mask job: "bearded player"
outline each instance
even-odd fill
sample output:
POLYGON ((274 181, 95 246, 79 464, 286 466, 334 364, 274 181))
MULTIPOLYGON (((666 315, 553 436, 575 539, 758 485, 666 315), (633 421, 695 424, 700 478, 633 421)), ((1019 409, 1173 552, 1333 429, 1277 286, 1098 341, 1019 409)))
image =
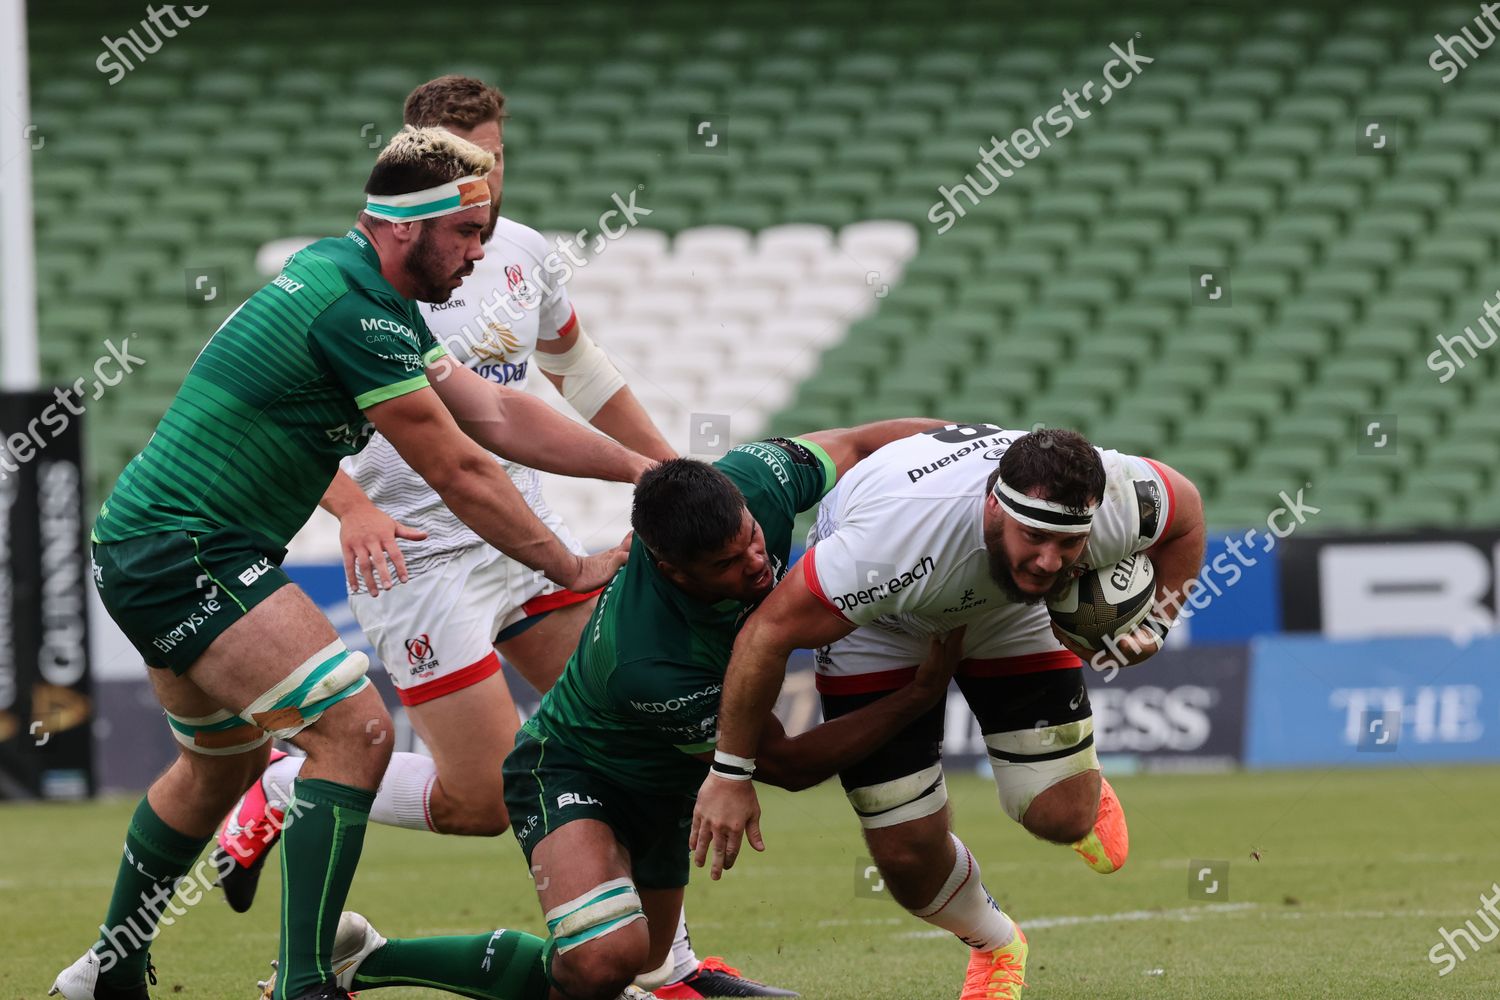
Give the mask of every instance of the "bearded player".
MULTIPOLYGON (((500 766, 515 740, 520 718, 499 665, 503 656, 540 692, 554 685, 594 607, 595 594, 569 591, 489 545, 458 518, 381 434, 331 484, 321 504, 340 519, 353 612, 390 674, 412 726, 432 755, 394 752, 372 807, 372 822, 448 834, 497 836, 508 828, 500 766), (388 559, 403 585, 391 592, 388 559)), ((490 174, 490 218, 482 234, 485 256, 448 301, 422 305, 424 319, 455 360, 497 384, 522 390, 535 364, 582 417, 628 448, 657 460, 675 457, 614 366, 585 332, 560 282, 546 280, 548 244, 537 231, 501 216, 504 98, 498 90, 470 77, 445 76, 420 85, 405 100, 405 124, 442 127, 495 154, 497 166, 490 174)), ((306 758, 278 755, 221 830, 218 862, 224 894, 235 910, 249 909, 263 865, 284 824, 287 793, 306 758)), ((750 979, 716 956, 698 960, 683 921, 674 940, 672 978, 657 994, 665 1000, 718 996, 793 996, 750 979)), ((519 464, 500 463, 539 519, 576 551, 583 551, 542 497, 538 473, 519 464)))
MULTIPOLYGON (((859 466, 822 504, 806 558, 745 625, 726 678, 718 753, 753 758, 792 649, 818 647, 817 678, 826 717, 836 719, 906 682, 929 636, 967 625, 957 679, 987 744, 1002 809, 1038 838, 1073 846, 1098 872, 1111 872, 1124 863, 1129 843, 1118 800, 1100 774, 1079 649, 1062 646, 1043 604, 1083 569, 1109 566, 1135 552, 1145 552, 1156 567, 1158 605, 1148 622, 1118 643, 1124 666, 1156 652, 1178 606, 1165 610, 1164 595, 1180 593, 1200 569, 1205 540, 1201 502, 1191 482, 1159 462, 1095 448, 1073 431, 1046 429, 1027 434, 982 424, 947 427, 894 443, 859 466)), ((961 1000, 1019 997, 1024 984, 1027 940, 984 889, 974 857, 952 832, 941 761, 944 709, 939 705, 875 754, 840 775, 874 858, 894 898, 917 917, 955 934, 972 949, 961 1000)), ((694 853, 700 866, 713 847, 715 878, 735 861, 743 833, 761 851, 758 805, 751 785, 724 780, 715 772, 702 785, 694 818, 694 853)))
MULTIPOLYGON (((506 799, 549 927, 547 939, 505 929, 477 935, 387 940, 356 912, 343 915, 335 946, 341 986, 361 990, 403 985, 435 987, 481 1000, 612 1000, 633 981, 649 989, 666 974, 672 935, 689 871, 688 830, 694 792, 712 765, 721 682, 740 623, 786 572, 795 516, 814 505, 850 466, 890 440, 934 426, 935 421, 901 420, 740 445, 712 465, 684 458, 665 463, 644 474, 633 498, 631 559, 604 591, 564 674, 523 728, 505 765, 506 799)), ((791 789, 807 788, 858 760, 942 699, 962 640, 959 634, 931 643, 922 665, 898 691, 794 738, 768 725, 757 778, 791 789)), ((733 767, 734 779, 749 782, 750 771, 733 767)))
POLYGON ((149 950, 163 910, 226 810, 265 767, 270 738, 288 739, 306 752, 307 762, 292 789, 294 816, 285 836, 277 1000, 330 1000, 348 995, 336 985, 329 958, 337 917, 357 865, 371 803, 389 757, 389 717, 365 675, 367 658, 345 648, 331 625, 279 567, 287 540, 306 520, 344 457, 358 451, 378 428, 468 524, 489 541, 566 586, 585 589, 610 579, 624 552, 581 558, 546 528, 480 446, 566 474, 634 481, 651 461, 561 417, 539 400, 498 387, 451 361, 427 327, 413 300, 445 301, 484 253, 479 237, 489 215, 491 154, 440 129, 406 129, 381 152, 366 184, 366 207, 345 237, 321 240, 291 257, 280 275, 241 305, 208 341, 143 451, 123 471, 94 526, 94 575, 105 608, 144 657, 153 687, 180 747, 178 759, 152 785, 131 819, 111 900, 96 944, 57 977, 50 991, 69 1000, 140 1000, 148 996, 149 950))

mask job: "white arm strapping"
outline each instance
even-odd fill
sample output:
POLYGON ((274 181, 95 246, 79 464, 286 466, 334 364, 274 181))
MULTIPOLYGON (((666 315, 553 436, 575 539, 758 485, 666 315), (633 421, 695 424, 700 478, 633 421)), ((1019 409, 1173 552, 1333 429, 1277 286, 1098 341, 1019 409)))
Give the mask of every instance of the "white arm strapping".
POLYGON ((592 420, 600 410, 627 382, 610 359, 591 339, 579 324, 573 346, 563 353, 551 354, 538 350, 533 355, 542 371, 561 379, 561 393, 573 408, 587 420, 592 420))

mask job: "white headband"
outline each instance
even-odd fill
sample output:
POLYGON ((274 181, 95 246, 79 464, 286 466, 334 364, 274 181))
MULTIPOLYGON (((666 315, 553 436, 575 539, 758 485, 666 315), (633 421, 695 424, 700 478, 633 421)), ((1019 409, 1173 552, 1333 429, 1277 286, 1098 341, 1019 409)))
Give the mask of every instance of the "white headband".
POLYGON ((1081 534, 1089 531, 1098 505, 1093 505, 1083 508, 1074 508, 1048 500, 1029 496, 1012 488, 1001 479, 997 478, 993 493, 994 497, 1014 519, 1025 525, 1045 531, 1068 534, 1081 534))
POLYGON ((410 222, 437 217, 489 204, 491 200, 489 188, 484 176, 472 175, 424 190, 398 195, 367 195, 366 212, 375 217, 394 222, 410 222))

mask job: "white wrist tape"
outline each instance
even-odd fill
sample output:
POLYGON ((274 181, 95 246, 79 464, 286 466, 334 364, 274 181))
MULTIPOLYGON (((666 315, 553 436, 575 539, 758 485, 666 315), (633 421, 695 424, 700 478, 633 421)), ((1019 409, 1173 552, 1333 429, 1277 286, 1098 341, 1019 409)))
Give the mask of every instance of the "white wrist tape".
POLYGON ((755 759, 736 755, 720 750, 715 750, 711 773, 728 780, 739 781, 747 781, 751 779, 756 767, 755 759))
POLYGON ((586 419, 592 419, 598 412, 627 382, 610 359, 591 339, 579 324, 573 346, 563 353, 551 354, 538 350, 533 355, 542 371, 562 379, 561 393, 573 408, 586 419))

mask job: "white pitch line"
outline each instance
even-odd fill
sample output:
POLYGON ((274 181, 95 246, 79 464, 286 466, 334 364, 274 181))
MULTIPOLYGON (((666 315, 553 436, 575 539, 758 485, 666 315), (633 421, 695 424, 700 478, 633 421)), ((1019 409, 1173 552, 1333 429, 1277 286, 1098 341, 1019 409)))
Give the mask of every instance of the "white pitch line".
MULTIPOLYGON (((1227 903, 1223 904, 1208 904, 1198 907, 1169 910, 1136 910, 1109 914, 1073 915, 1020 919, 1016 921, 1027 930, 1075 926, 1087 924, 1150 921, 1192 922, 1208 915, 1231 914, 1257 909, 1258 903, 1227 903)), ((947 930, 936 929, 909 932, 900 936, 907 938, 938 938, 952 936, 947 930)))

